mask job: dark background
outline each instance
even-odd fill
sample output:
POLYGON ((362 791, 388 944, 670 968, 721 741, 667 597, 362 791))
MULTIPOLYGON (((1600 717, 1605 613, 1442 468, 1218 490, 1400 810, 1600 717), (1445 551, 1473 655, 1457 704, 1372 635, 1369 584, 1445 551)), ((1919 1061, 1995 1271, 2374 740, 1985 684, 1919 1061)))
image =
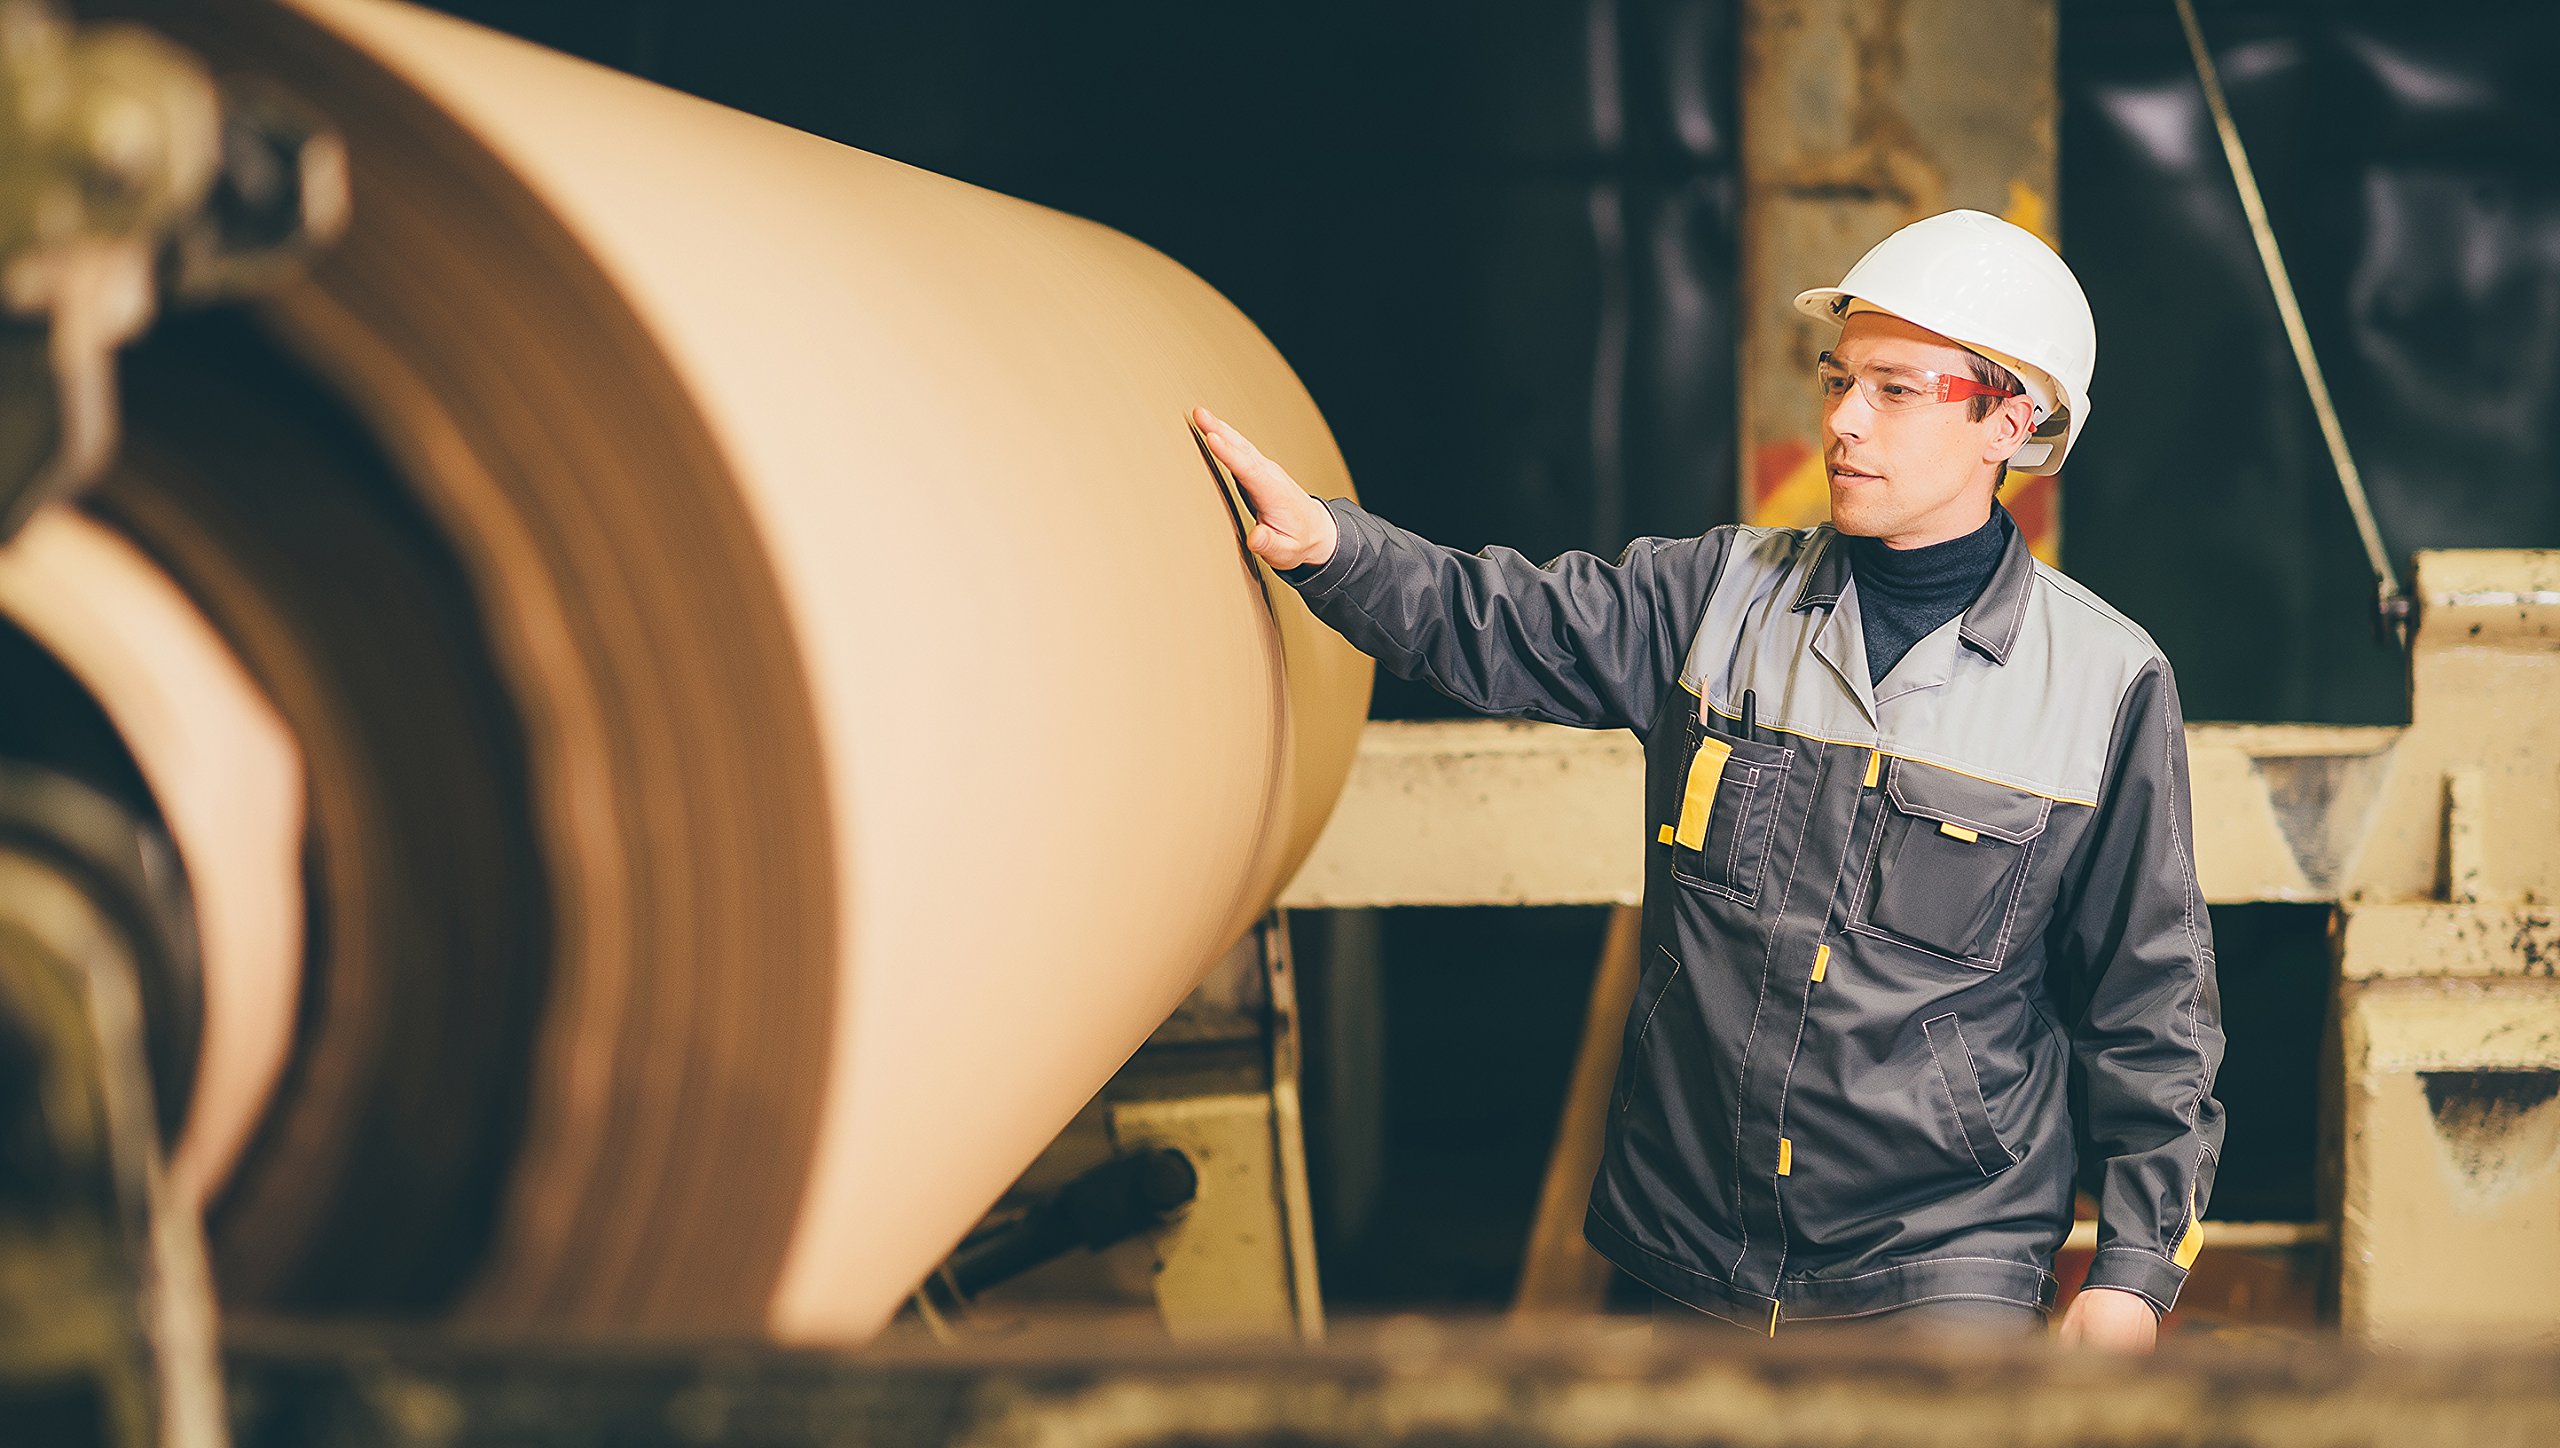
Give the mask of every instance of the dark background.
MULTIPOLYGON (((1111 224, 1168 252, 1234 299, 1288 355, 1328 418, 1370 505, 1444 543, 1614 551, 1633 535, 1692 532, 1733 518, 1736 165, 1733 7, 1725 0, 1532 0, 1269 6, 823 3, 819 0, 456 0, 443 8, 790 125, 1111 224)), ((2064 0, 2060 45, 2062 235, 2103 337, 2093 423, 2063 479, 2064 566, 2154 632, 2176 666, 2191 719, 2396 723, 2406 718, 2400 660, 2371 642, 2371 585, 2168 3, 2064 0)), ((2560 7, 2290 2, 2205 4, 2203 16, 2390 549, 2560 544, 2560 169, 2552 159, 2560 7)), ((1310 1063, 1317 1163, 1370 1186, 1327 1193, 1326 1286, 1339 1306, 1493 1306, 1507 1300, 1597 953, 1604 911, 1389 911, 1376 979, 1308 979, 1315 1007, 1359 1017, 1310 1063)), ((2222 1092, 2233 1111, 2217 1217, 2309 1218, 2313 1055, 2326 982, 2321 910, 2217 910, 2232 1054, 2222 1092)), ((1382 678, 1382 718, 1451 713, 1428 691, 1382 678)))
MULTIPOLYGON (((2061 48, 2064 248, 2091 297, 2102 341, 2093 426, 2064 479, 2065 567, 2153 631, 2176 665, 2190 718, 2398 723, 2406 718, 2399 666, 2360 626, 2368 576, 2169 4, 2065 4, 2061 48)), ((2560 536, 2560 166, 2549 143, 2560 115, 2549 66, 2560 53, 2560 7, 2536 4, 2394 5, 2293 3, 2207 6, 2203 20, 2329 383, 2391 551, 2463 546, 2550 547, 2560 536)))

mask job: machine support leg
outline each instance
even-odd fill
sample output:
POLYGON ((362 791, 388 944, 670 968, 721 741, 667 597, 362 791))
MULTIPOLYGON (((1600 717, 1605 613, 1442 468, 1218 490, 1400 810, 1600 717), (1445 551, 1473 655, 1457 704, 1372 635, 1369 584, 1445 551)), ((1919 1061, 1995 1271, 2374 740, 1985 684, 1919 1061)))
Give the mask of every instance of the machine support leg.
POLYGON ((196 1218, 170 1201, 147 1061, 140 976, 171 944, 127 885, 175 874, 165 858, 146 864, 150 832, 107 801, 55 776, 0 766, 0 1438, 138 1448, 221 1448, 227 1441, 203 1239, 196 1218))

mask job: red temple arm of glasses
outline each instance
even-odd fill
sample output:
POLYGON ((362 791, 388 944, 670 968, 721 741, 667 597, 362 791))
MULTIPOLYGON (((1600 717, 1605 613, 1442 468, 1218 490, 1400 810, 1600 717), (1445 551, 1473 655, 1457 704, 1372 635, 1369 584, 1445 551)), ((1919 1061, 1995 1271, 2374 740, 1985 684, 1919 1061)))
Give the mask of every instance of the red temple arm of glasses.
POLYGON ((2005 389, 1969 378, 1953 375, 1940 375, 1939 401, 1951 401, 1983 396, 1998 398, 2006 398, 2024 395, 2022 389, 2005 389))

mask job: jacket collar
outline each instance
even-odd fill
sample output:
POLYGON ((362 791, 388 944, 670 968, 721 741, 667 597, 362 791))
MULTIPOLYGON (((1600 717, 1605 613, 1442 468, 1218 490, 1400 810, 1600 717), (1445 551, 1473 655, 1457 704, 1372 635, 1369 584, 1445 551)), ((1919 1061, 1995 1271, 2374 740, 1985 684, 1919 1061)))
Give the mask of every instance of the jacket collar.
POLYGON ((2007 547, 1988 584, 1964 614, 1958 631, 1963 641, 1998 664, 2005 664, 2024 625, 2038 565, 2023 530, 2014 526, 2009 529, 2007 547))
POLYGON ((1791 609, 1799 613, 1816 606, 1827 608, 1835 606, 1853 576, 1848 550, 1832 526, 1826 523, 1813 530, 1813 546, 1817 551, 1791 609))
MULTIPOLYGON (((2005 664, 2023 626, 2037 565, 2022 529, 2011 526, 2005 551, 1984 590, 1963 613, 1958 633, 1963 642, 1998 664, 2005 664)), ((1817 553, 1807 570, 1791 611, 1835 607, 1853 578, 1849 551, 1831 525, 1825 524, 1813 531, 1817 553)))

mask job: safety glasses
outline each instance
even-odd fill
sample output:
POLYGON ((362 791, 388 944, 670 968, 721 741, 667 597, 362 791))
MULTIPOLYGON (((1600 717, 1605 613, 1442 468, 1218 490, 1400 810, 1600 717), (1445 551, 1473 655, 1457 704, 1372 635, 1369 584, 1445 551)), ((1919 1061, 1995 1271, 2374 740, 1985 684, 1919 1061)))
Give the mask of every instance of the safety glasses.
POLYGON ((1870 407, 1879 412, 1891 412, 1979 397, 2005 398, 2023 395, 2020 390, 2000 388, 1961 374, 1938 372, 1880 363, 1853 368, 1841 364, 1827 351, 1817 358, 1816 382, 1826 407, 1845 399, 1853 385, 1863 393, 1870 407))

